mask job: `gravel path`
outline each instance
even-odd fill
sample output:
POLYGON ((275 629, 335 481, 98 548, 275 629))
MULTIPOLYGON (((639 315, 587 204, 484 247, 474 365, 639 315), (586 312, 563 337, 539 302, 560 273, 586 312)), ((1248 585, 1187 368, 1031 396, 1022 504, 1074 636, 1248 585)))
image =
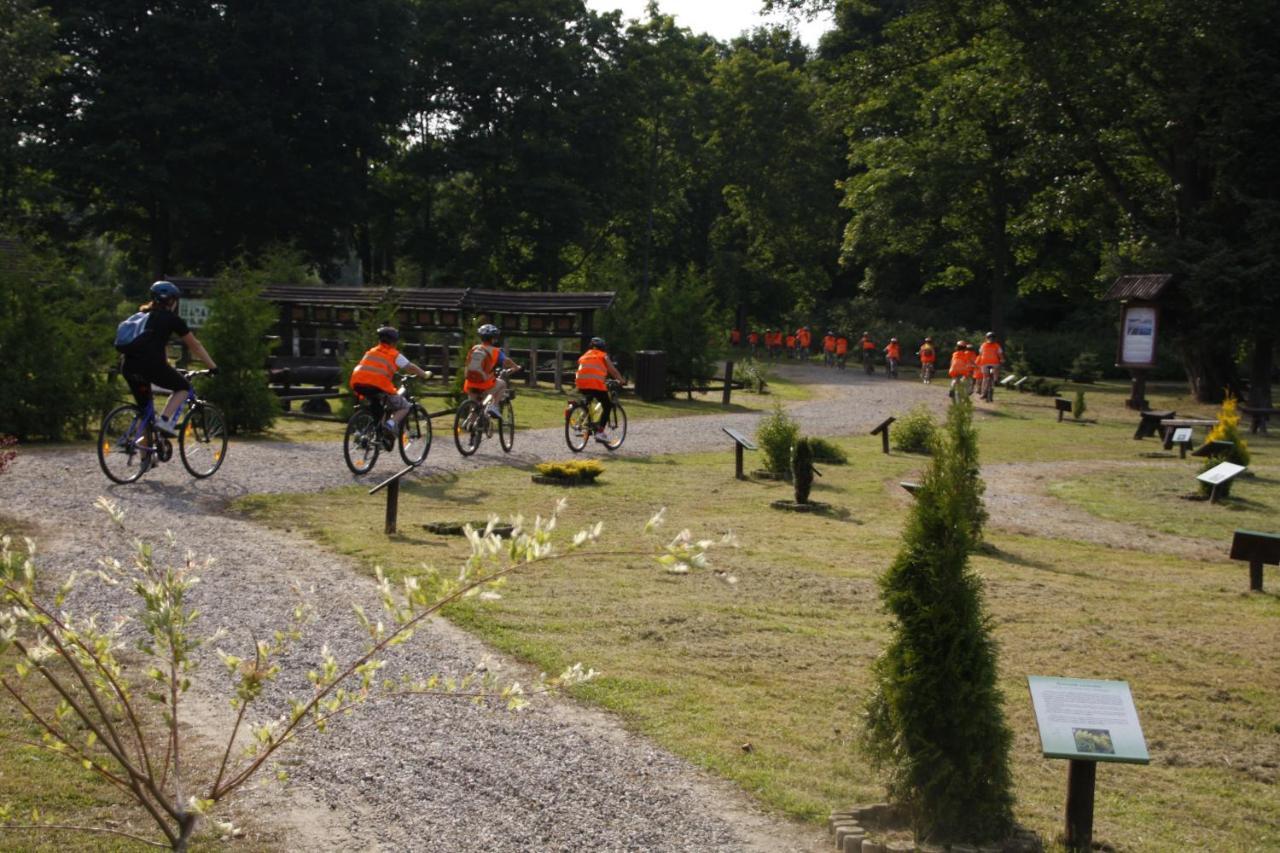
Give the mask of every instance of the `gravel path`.
MULTIPOLYGON (((277 787, 248 792, 249 807, 266 811, 265 823, 287 827, 290 848, 420 850, 825 850, 825 834, 761 814, 740 791, 624 730, 613 717, 563 699, 538 699, 524 712, 489 711, 454 701, 422 698, 368 706, 324 736, 320 747, 305 745, 290 754, 286 803, 277 787)), ((371 602, 372 583, 349 562, 303 539, 224 513, 228 501, 253 493, 313 491, 353 483, 334 444, 233 443, 223 468, 209 481, 193 481, 175 460, 130 486, 114 486, 101 475, 91 447, 25 451, 0 483, 0 507, 37 527, 43 571, 57 573, 89 567, 102 555, 128 556, 128 543, 91 504, 105 494, 125 509, 128 528, 160 543, 164 529, 180 530, 181 542, 157 548, 161 556, 177 560, 184 549, 217 556, 194 595, 206 626, 228 627, 227 650, 243 654, 249 636, 283 624, 301 585, 318 602, 333 602, 335 613, 286 662, 280 683, 300 689, 323 641, 342 657, 360 645, 345 601, 371 602)), ((779 369, 815 386, 815 399, 788 407, 808 435, 864 434, 877 423, 922 401, 941 411, 947 400, 939 388, 855 373, 786 366, 779 369)), ((752 432, 759 413, 637 421, 620 454, 640 455, 729 448, 724 425, 752 432)), ((391 668, 416 673, 467 673, 487 652, 477 640, 439 621, 400 650, 391 668)), ((505 455, 489 440, 472 460, 462 459, 440 431, 422 474, 494 464, 523 465, 566 455, 561 429, 519 432, 515 454, 505 455)), ((987 474, 990 494, 1008 492, 992 506, 1002 525, 1044 527, 1046 498, 1033 481, 1001 465, 987 474)), ((129 608, 128 595, 94 587, 72 604, 110 614, 129 608)), ((213 732, 228 724, 224 706, 205 693, 193 709, 197 722, 213 732)), ((1099 526, 1071 521, 1073 537, 1099 526)), ((206 666, 203 680, 217 684, 220 669, 206 666)), ((528 678, 508 662, 513 678, 528 678)))

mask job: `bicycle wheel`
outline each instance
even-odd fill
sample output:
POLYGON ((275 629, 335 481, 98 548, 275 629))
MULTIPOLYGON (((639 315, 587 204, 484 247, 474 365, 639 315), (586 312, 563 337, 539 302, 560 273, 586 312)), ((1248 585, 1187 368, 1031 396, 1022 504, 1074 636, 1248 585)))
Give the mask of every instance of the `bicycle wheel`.
POLYGON ((343 454, 347 465, 354 474, 363 475, 372 469, 380 452, 379 429, 378 421, 372 413, 363 409, 358 411, 348 420, 343 443, 343 454))
POLYGON ((136 481, 149 466, 148 452, 139 448, 137 442, 143 433, 142 414, 136 405, 126 404, 111 410, 103 419, 99 433, 97 448, 100 465, 105 475, 114 482, 124 484, 136 481))
POLYGON ((570 403, 565 416, 565 434, 566 442, 570 450, 576 453, 584 449, 591 435, 588 408, 577 401, 570 403))
POLYGON ((416 466, 422 463, 428 455, 432 439, 432 429, 430 417, 420 404, 414 403, 404 420, 399 438, 400 457, 408 465, 416 466))
POLYGON ((503 402, 500 408, 501 415, 498 427, 500 444, 504 452, 510 452, 513 447, 515 432, 514 408, 509 400, 503 402))
POLYGON ((221 411, 208 403, 196 403, 180 428, 178 437, 179 453, 184 466, 191 475, 197 478, 209 477, 218 470, 225 457, 227 445, 227 432, 226 421, 221 411))
POLYGON ((624 407, 620 404, 614 401, 609 420, 610 441, 605 442, 605 447, 610 451, 618 449, 625 439, 627 430, 627 418, 624 407))
POLYGON ((455 414, 454 427, 454 436, 455 444, 461 455, 469 456, 475 453, 482 440, 480 405, 473 400, 465 400, 459 406, 455 414))

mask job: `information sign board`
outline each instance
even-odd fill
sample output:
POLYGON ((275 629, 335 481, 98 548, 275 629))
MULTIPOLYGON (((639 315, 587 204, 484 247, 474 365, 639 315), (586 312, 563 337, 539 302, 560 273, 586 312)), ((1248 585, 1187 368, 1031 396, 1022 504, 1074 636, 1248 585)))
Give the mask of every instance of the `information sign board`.
POLYGON ((1184 444, 1189 443, 1192 439, 1192 428, 1188 427, 1175 428, 1172 438, 1172 443, 1179 444, 1184 444))
POLYGON ((1155 365, 1156 354, 1157 311, 1154 305, 1129 304, 1124 307, 1122 319, 1120 357, 1117 366, 1133 368, 1147 368, 1155 365))
POLYGON ((1197 480, 1210 485, 1218 485, 1235 477, 1245 470, 1246 466, 1242 466, 1231 462, 1223 462, 1197 476, 1197 480))
POLYGON ((200 328, 207 323, 209 316, 209 300, 203 299, 184 299, 179 300, 179 316, 192 328, 200 328))
POLYGON ((1148 764, 1149 757, 1128 682, 1029 676, 1028 682, 1045 757, 1080 760, 1148 764))

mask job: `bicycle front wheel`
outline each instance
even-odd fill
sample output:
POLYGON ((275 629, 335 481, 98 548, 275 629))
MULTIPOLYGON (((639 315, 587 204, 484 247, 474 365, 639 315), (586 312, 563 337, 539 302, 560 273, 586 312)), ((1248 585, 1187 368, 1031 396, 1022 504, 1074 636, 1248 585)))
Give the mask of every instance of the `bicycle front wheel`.
POLYGON ((610 451, 618 449, 625 439, 627 430, 627 418, 625 410, 620 403, 614 402, 610 413, 609 426, 610 440, 604 445, 610 451))
POLYGON ((432 439, 432 429, 430 417, 420 404, 414 403, 404 420, 399 438, 400 457, 407 465, 416 466, 422 463, 428 455, 432 439))
POLYGON ((576 453, 584 449, 591 435, 590 421, 587 407, 575 401, 570 404, 565 416, 565 434, 566 442, 570 450, 576 453))
POLYGON ((354 413, 347 423, 343 444, 343 455, 348 468, 356 475, 365 474, 373 468, 380 451, 379 424, 373 414, 365 410, 361 410, 354 413))
POLYGON ((184 466, 191 475, 197 478, 209 477, 218 470, 225 457, 228 439, 226 421, 221 411, 214 406, 206 403, 197 403, 185 420, 179 432, 178 442, 180 456, 184 466))
POLYGON ((112 481, 122 484, 134 482, 143 474, 148 466, 146 459, 148 452, 138 447, 138 440, 143 436, 144 426, 142 414, 136 405, 126 404, 113 409, 104 417, 99 432, 97 448, 99 462, 104 474, 112 481))
POLYGON ((503 450, 509 453, 512 449, 514 441, 515 429, 514 409, 510 401, 504 401, 500 408, 501 417, 498 426, 500 443, 503 450))
POLYGON ((459 406, 455 413, 454 428, 454 436, 455 444, 461 455, 470 456, 474 454, 480 445, 482 434, 480 423, 481 419, 481 406, 473 400, 465 400, 459 406))

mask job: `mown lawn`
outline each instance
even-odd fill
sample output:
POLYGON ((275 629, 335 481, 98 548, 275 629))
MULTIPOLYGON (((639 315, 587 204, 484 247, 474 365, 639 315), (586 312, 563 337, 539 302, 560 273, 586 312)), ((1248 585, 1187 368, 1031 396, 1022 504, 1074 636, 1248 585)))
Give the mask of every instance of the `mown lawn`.
MULTIPOLYGON (((731 452, 610 461, 600 486, 563 490, 531 484, 528 471, 498 467, 413 481, 401 489, 400 536, 381 535, 383 503, 354 488, 318 495, 249 497, 239 507, 270 524, 301 531, 356 559, 368 572, 378 563, 395 576, 420 572, 424 563, 449 567, 465 553, 462 541, 425 533, 420 523, 546 512, 561 495, 570 502, 562 523, 568 532, 602 519, 608 551, 651 548, 640 527, 658 507, 668 507, 667 536, 686 526, 699 534, 736 533, 742 547, 714 553, 713 567, 737 579, 731 585, 713 570, 672 577, 646 557, 586 556, 516 577, 497 602, 467 602, 448 615, 502 650, 551 671, 580 660, 605 674, 579 690, 581 697, 618 713, 636 730, 738 784, 775 810, 815 821, 839 806, 882 797, 882 785, 854 747, 872 661, 886 641, 888 624, 878 605, 875 579, 892 559, 910 499, 896 484, 922 468, 922 457, 880 453, 878 436, 842 440, 851 465, 824 465, 813 496, 834 506, 830 516, 783 515, 767 503, 790 492, 786 484, 734 481, 731 452)), ((1094 838, 1130 850, 1209 849, 1260 850, 1280 847, 1280 784, 1280 600, 1270 568, 1267 594, 1245 594, 1244 568, 1224 558, 1208 563, 1045 536, 1005 535, 994 529, 972 565, 983 577, 1001 655, 1002 684, 1015 741, 1017 817, 1050 840, 1060 832, 1066 785, 1066 763, 1041 758, 1025 676, 1052 675, 1129 681, 1153 758, 1150 767, 1106 765, 1100 771, 1094 838)), ((984 461, 1053 463, 1094 459, 1154 466, 1193 485, 1194 466, 1177 459, 1143 460, 1156 444, 1131 440, 1137 416, 1123 410, 1124 389, 1088 389, 1093 425, 1057 424, 1049 400, 1010 393, 978 420, 984 461)), ((1253 447, 1262 478, 1240 489, 1241 498, 1274 505, 1273 443, 1267 438, 1253 447)), ((1174 503, 1158 496, 1135 494, 1132 524, 1154 526, 1174 503)), ((1194 533, 1221 540, 1227 528, 1210 523, 1194 533)), ((1208 504, 1176 501, 1178 510, 1216 512, 1208 504)))

